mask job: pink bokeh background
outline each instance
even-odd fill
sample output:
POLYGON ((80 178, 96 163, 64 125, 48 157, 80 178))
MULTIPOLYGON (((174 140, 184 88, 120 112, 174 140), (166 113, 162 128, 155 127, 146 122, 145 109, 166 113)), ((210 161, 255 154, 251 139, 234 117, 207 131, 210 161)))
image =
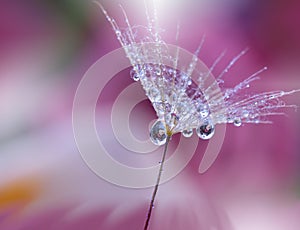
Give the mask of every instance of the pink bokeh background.
MULTIPOLYGON (((72 130, 72 104, 76 89, 86 70, 99 58, 120 46, 109 24, 97 6, 90 1, 46 0, 13 1, 3 0, 0 9, 0 203, 0 230, 71 229, 141 229, 144 223, 152 189, 131 189, 115 186, 96 176, 85 164, 77 149, 72 130)), ((299 112, 286 110, 287 116, 273 117, 273 125, 244 125, 239 128, 228 125, 225 141, 216 162, 205 174, 198 174, 198 168, 207 142, 199 141, 197 151, 192 160, 180 175, 160 186, 150 229, 260 230, 298 230, 300 223, 300 125, 299 112)), ((216 69, 215 74, 219 73, 233 57, 246 47, 251 49, 231 70, 225 77, 226 86, 233 86, 264 66, 268 66, 268 70, 261 75, 261 80, 249 87, 252 92, 300 89, 300 29, 299 2, 279 0, 273 1, 240 0, 202 1, 187 0, 177 1, 165 0, 157 3, 159 23, 165 31, 161 34, 167 43, 175 44, 177 22, 181 23, 178 45, 193 53, 205 33, 206 39, 200 57, 209 67, 223 50, 227 49, 226 57, 216 69)), ((111 15, 124 26, 124 20, 118 4, 122 3, 132 24, 137 25, 146 23, 143 1, 131 0, 100 1, 111 15)), ((133 111, 131 125, 133 132, 138 133, 141 139, 147 138, 149 121, 156 117, 149 102, 143 102, 133 111)), ((116 96, 131 82, 128 70, 124 70, 105 90, 96 109, 110 108, 116 96)), ((300 93, 284 98, 287 103, 300 105, 300 93)), ((106 121, 98 118, 99 132, 106 132, 100 125, 106 121)), ((119 150, 113 156, 120 159, 125 156, 119 150)), ((175 135, 173 141, 175 146, 178 139, 175 135)))

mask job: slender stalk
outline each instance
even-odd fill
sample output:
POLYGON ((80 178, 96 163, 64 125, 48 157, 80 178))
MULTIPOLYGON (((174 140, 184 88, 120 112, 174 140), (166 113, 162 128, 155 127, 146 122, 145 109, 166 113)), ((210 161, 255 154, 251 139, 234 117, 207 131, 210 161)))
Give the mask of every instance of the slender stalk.
POLYGON ((164 150, 162 158, 160 165, 160 167, 156 183, 155 187, 153 191, 151 200, 146 221, 144 226, 144 230, 147 230, 149 225, 149 223, 154 205, 155 198, 157 193, 161 177, 163 169, 163 167, 165 160, 167 150, 168 146, 171 136, 169 135, 168 134, 165 145, 164 146, 164 150))

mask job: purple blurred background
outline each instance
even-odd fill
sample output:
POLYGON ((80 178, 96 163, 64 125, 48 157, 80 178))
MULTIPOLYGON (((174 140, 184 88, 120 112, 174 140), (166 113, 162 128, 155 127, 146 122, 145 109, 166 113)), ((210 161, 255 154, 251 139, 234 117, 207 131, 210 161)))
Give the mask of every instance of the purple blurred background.
MULTIPOLYGON (((99 178, 85 165, 76 147, 72 131, 72 102, 78 84, 87 69, 102 56, 115 49, 120 47, 110 26, 97 6, 90 1, 76 0, 12 0, 2 0, 0 4, 0 194, 0 229, 22 230, 43 229, 142 229, 152 189, 128 189, 115 186, 99 178)), ((288 116, 274 117, 272 125, 244 125, 239 128, 228 126, 225 141, 220 154, 213 166, 203 175, 198 174, 198 167, 207 143, 199 140, 197 152, 191 162, 179 176, 160 187, 150 229, 194 229, 217 230, 225 229, 248 230, 298 230, 300 223, 300 127, 299 111, 286 110, 288 116)), ((261 75, 262 79, 250 88, 255 92, 278 90, 300 89, 300 2, 279 0, 269 1, 245 0, 197 1, 193 0, 177 1, 165 0, 157 3, 159 25, 166 31, 161 35, 167 43, 175 43, 176 23, 180 22, 179 45, 193 53, 205 33, 206 39, 200 58, 209 66, 225 48, 229 51, 216 70, 216 74, 220 72, 233 57, 246 47, 251 49, 232 69, 225 78, 227 86, 232 86, 264 66, 268 66, 268 71, 261 75)), ((124 7, 132 24, 146 24, 143 1, 131 0, 100 1, 111 15, 124 25, 119 3, 124 7)), ((124 80, 118 80, 108 86, 102 99, 104 104, 111 105, 115 96, 130 83, 129 70, 125 70, 124 80)), ((135 111, 137 117, 144 117, 146 123, 155 118, 149 103, 144 102, 135 111)), ((287 103, 300 105, 300 93, 285 98, 287 103)), ((133 129, 145 136, 148 132, 146 125, 133 125, 133 129)))

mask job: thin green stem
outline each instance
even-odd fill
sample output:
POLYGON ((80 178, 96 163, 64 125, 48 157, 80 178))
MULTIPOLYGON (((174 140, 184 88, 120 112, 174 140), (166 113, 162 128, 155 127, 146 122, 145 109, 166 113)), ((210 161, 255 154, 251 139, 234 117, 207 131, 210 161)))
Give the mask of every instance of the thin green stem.
POLYGON ((149 223, 154 205, 155 198, 157 193, 161 177, 163 169, 163 167, 165 160, 166 155, 169 142, 170 142, 171 136, 169 135, 168 134, 166 142, 164 146, 164 150, 162 158, 160 165, 160 167, 156 183, 155 187, 153 191, 152 197, 148 211, 148 213, 146 221, 144 226, 144 230, 147 230, 149 225, 149 223))

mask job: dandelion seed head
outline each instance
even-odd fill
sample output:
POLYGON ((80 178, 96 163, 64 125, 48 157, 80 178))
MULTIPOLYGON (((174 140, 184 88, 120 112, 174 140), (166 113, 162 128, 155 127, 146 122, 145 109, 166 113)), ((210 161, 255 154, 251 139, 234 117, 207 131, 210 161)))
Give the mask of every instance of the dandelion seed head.
POLYGON ((100 6, 107 19, 110 23, 117 37, 132 65, 132 69, 130 75, 133 80, 140 82, 157 115, 157 120, 150 129, 150 138, 154 144, 160 145, 164 144, 168 135, 172 135, 176 133, 181 133, 186 137, 192 136, 194 128, 199 138, 206 140, 211 138, 215 132, 215 128, 217 124, 228 123, 238 127, 245 123, 271 123, 269 117, 273 115, 282 115, 281 109, 296 106, 285 104, 281 99, 282 97, 299 91, 300 90, 293 90, 288 92, 282 91, 275 91, 252 94, 248 92, 252 82, 258 80, 260 74, 266 70, 266 66, 232 88, 223 88, 224 77, 233 65, 249 50, 245 49, 232 59, 224 70, 216 77, 214 82, 208 82, 208 78, 212 73, 215 67, 225 54, 225 51, 219 56, 207 72, 198 71, 196 67, 198 56, 204 41, 202 40, 191 61, 187 68, 178 68, 178 56, 174 56, 170 55, 166 44, 160 35, 161 29, 157 27, 157 21, 155 11, 152 18, 147 11, 148 26, 131 26, 128 18, 124 10, 122 9, 127 26, 127 28, 119 28, 114 19, 109 16, 102 6, 100 6), (197 81, 193 80, 192 74, 197 74, 197 81), (168 65, 163 63, 171 63, 168 65))

